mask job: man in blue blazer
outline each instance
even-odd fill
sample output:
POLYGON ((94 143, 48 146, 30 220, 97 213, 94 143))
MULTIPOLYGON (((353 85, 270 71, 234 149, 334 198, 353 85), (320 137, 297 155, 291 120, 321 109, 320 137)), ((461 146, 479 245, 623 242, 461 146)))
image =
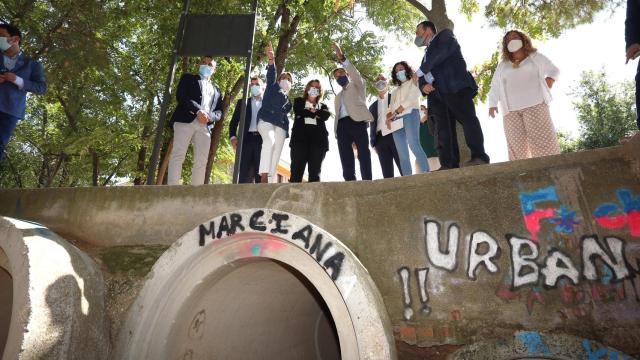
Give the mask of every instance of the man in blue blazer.
MULTIPOLYGON (((246 108, 242 150, 240 157, 239 183, 260 183, 259 167, 262 143, 262 138, 257 129, 257 115, 262 105, 262 98, 263 90, 261 82, 258 77, 251 77, 250 90, 251 96, 247 101, 246 108)), ((238 128, 240 123, 242 99, 237 102, 232 119, 229 125, 229 131, 230 141, 234 149, 237 150, 238 140, 238 128)))
MULTIPOLYGON (((626 54, 627 62, 640 56, 640 0, 627 0, 627 11, 625 25, 626 54)), ((637 123, 639 130, 640 128, 640 63, 639 61, 636 77, 636 101, 637 123)))
POLYGON ((190 143, 194 144, 191 185, 197 185, 204 184, 206 167, 211 141, 211 129, 216 121, 220 120, 222 116, 222 102, 220 90, 214 85, 210 79, 214 72, 216 65, 211 56, 204 56, 199 66, 199 74, 183 74, 177 87, 176 96, 178 104, 172 116, 170 123, 174 130, 173 145, 169 164, 167 181, 169 185, 177 185, 180 181, 184 159, 190 143))
POLYGON ((379 158, 383 176, 385 178, 394 178, 394 171, 393 162, 400 169, 399 157, 392 134, 382 135, 381 128, 386 125, 385 121, 388 108, 391 101, 391 96, 388 91, 388 84, 386 79, 383 75, 379 75, 374 87, 378 90, 378 98, 370 105, 369 110, 373 117, 373 121, 370 128, 370 143, 372 148, 374 148, 379 158))
POLYGON ((478 86, 472 76, 467 70, 466 63, 462 55, 459 43, 450 29, 444 29, 438 32, 434 24, 429 21, 424 21, 417 25, 415 45, 427 47, 420 68, 416 73, 419 77, 420 88, 425 95, 429 95, 429 102, 431 114, 436 117, 439 143, 439 155, 442 169, 456 168, 460 166, 459 151, 456 140, 456 120, 462 124, 466 142, 471 151, 472 158, 465 165, 474 165, 487 164, 490 160, 484 149, 482 128, 476 115, 473 99, 477 93, 478 86), (449 117, 448 112, 453 115, 449 117))
POLYGON ((39 94, 45 93, 47 88, 45 80, 43 67, 40 63, 25 56, 20 49, 22 38, 20 30, 13 26, 6 24, 0 24, 0 50, 2 54, 0 65, 0 161, 3 158, 6 146, 19 120, 24 118, 25 114, 27 92, 39 94))

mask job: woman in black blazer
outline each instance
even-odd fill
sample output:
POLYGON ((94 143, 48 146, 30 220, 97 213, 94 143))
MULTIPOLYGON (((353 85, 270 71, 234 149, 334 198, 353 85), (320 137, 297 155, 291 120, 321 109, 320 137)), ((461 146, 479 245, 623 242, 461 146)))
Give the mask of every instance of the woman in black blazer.
POLYGON ((307 83, 303 96, 294 99, 293 109, 294 111, 294 122, 290 141, 291 155, 291 175, 290 182, 301 182, 305 169, 308 163, 309 182, 316 182, 320 181, 320 174, 322 162, 328 149, 328 133, 326 129, 325 123, 331 115, 326 104, 322 103, 323 92, 319 80, 312 80, 307 83))

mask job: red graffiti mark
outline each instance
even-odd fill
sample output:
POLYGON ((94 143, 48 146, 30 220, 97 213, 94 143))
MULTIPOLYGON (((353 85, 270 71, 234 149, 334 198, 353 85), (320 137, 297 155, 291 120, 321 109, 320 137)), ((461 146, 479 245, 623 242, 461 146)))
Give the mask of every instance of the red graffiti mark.
POLYGON ((627 214, 618 214, 620 215, 610 216, 594 217, 597 223, 601 226, 607 229, 621 229, 626 225, 627 221, 627 214))
POLYGON ((535 303, 540 303, 538 304, 544 305, 545 303, 544 297, 543 297, 542 293, 535 291, 531 291, 527 299, 527 310, 530 316, 532 314, 535 303))
POLYGON ((416 332, 416 328, 412 327, 401 327, 399 330, 401 340, 406 341, 411 343, 415 343, 417 339, 416 332))
POLYGON ((501 284, 499 288, 496 291, 495 295, 500 298, 507 301, 518 300, 522 297, 521 296, 518 292, 512 291, 508 284, 501 284))
POLYGON ((432 327, 428 327, 430 328, 421 328, 420 331, 420 335, 423 337, 433 338, 434 336, 434 331, 432 327))
POLYGON ((461 311, 459 310, 453 310, 451 313, 452 319, 455 321, 457 321, 461 320, 461 311))
POLYGON ((611 301, 615 301, 624 300, 626 296, 623 284, 619 283, 611 284, 593 283, 591 286, 591 292, 592 298, 596 301, 604 302, 611 301))
POLYGON ((541 227, 541 220, 554 217, 555 215, 555 208, 546 208, 548 209, 535 210, 528 214, 524 215, 525 226, 531 235, 532 239, 535 243, 538 243, 538 235, 540 231, 541 227))
POLYGON ((631 236, 636 237, 640 237, 640 211, 634 210, 633 210, 627 213, 627 220, 629 225, 630 231, 631 236))

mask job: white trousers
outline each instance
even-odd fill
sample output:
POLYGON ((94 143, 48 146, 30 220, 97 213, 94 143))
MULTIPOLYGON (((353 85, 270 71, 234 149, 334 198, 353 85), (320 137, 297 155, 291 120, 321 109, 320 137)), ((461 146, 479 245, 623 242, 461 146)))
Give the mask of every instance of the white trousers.
POLYGON ((283 129, 265 121, 259 119, 257 129, 262 138, 262 145, 260 159, 259 174, 268 173, 270 183, 274 183, 277 182, 276 171, 286 137, 286 131, 283 129))
POLYGON ((173 148, 170 157, 168 169, 168 177, 167 181, 168 185, 179 185, 182 171, 182 166, 190 143, 193 143, 193 162, 191 182, 192 185, 199 185, 204 184, 206 165, 208 158, 211 140, 211 135, 206 124, 202 124, 196 119, 189 123, 174 122, 173 148))

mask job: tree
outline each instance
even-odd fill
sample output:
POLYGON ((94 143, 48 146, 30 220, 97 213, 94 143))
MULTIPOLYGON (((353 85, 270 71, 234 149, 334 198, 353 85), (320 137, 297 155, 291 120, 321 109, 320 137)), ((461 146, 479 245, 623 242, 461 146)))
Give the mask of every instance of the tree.
POLYGON ((563 152, 567 152, 599 148, 618 145, 620 140, 631 135, 636 131, 635 95, 635 83, 627 81, 611 85, 607 80, 607 75, 604 69, 597 72, 591 71, 583 72, 576 88, 573 93, 576 99, 574 106, 578 114, 578 120, 580 124, 580 133, 577 140, 567 140, 564 133, 561 138, 561 145, 564 141, 563 152))

